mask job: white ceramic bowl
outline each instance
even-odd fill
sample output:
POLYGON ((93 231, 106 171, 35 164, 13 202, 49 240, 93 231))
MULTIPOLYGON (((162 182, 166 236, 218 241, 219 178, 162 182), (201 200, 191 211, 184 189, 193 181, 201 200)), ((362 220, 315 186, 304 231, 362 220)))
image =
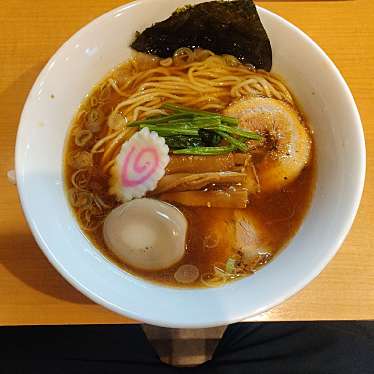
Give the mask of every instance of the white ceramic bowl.
POLYGON ((64 191, 62 161, 66 132, 81 101, 94 85, 111 69, 128 58, 131 53, 129 46, 136 30, 140 30, 157 21, 167 18, 176 7, 189 3, 200 2, 189 0, 140 0, 118 8, 96 19, 78 32, 58 50, 40 74, 29 95, 22 114, 17 140, 16 155, 17 182, 23 208, 35 238, 49 260, 70 283, 94 301, 118 313, 153 324, 176 327, 205 327, 230 323, 258 314, 280 303, 301 289, 321 272, 338 250, 350 228, 358 207, 363 188, 365 169, 365 148, 363 132, 358 112, 350 91, 336 67, 321 49, 304 33, 280 17, 264 9, 258 9, 273 46, 273 72, 281 74, 295 94, 308 118, 314 132, 317 160, 317 185, 311 207, 299 231, 287 247, 275 260, 253 276, 220 288, 185 290, 162 287, 131 276, 114 265, 95 249, 80 230, 67 202, 64 191))

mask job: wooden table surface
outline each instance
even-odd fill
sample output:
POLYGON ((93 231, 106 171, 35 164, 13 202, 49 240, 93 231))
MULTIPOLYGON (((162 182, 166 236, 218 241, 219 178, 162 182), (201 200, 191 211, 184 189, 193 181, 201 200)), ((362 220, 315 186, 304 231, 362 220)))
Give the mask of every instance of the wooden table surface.
MULTIPOLYGON (((16 187, 7 181, 7 171, 14 168, 14 148, 19 117, 28 92, 41 69, 51 56, 67 38, 95 17, 121 4, 124 0, 68 0, 60 1, 40 0, 33 2, 26 0, 9 0, 3 2, 0 11, 0 140, 1 148, 0 173, 0 325, 84 323, 125 323, 130 321, 93 303, 68 284, 48 262, 34 241, 20 208, 16 187)), ((284 321, 289 320, 323 320, 374 319, 374 230, 370 227, 374 220, 374 162, 374 0, 349 0, 345 1, 264 1, 259 4, 279 14, 304 30, 326 51, 341 71, 352 90, 362 117, 368 150, 366 187, 360 209, 352 229, 340 251, 319 277, 297 295, 270 311, 254 318, 258 320, 284 321)))

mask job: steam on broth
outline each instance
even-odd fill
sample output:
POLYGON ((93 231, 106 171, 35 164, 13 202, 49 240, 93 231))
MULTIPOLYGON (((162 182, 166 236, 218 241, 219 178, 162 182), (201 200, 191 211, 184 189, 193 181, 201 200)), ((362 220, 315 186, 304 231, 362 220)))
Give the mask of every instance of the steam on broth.
MULTIPOLYGON (((182 48, 171 57, 162 59, 155 56, 138 53, 130 60, 112 71, 84 100, 74 120, 67 140, 65 162, 65 180, 70 202, 81 228, 96 247, 120 267, 133 274, 152 281, 172 286, 183 287, 217 286, 253 273, 271 260, 278 251, 287 244, 299 227, 309 205, 313 189, 314 165, 312 137, 305 120, 285 84, 272 74, 241 63, 233 56, 215 54, 207 50, 182 48), (109 249, 103 235, 103 222, 116 207, 135 196, 165 201, 179 209, 187 221, 184 256, 169 267, 156 271, 130 265, 109 249), (138 186, 133 187, 135 195, 128 194, 123 184, 124 157, 130 144, 139 146, 140 139, 144 142, 161 140, 169 152, 160 156, 166 165, 152 187, 141 196, 136 195, 138 186)), ((147 174, 153 160, 144 156, 134 167, 140 176, 147 174)), ((172 248, 161 248, 166 252, 172 248)))

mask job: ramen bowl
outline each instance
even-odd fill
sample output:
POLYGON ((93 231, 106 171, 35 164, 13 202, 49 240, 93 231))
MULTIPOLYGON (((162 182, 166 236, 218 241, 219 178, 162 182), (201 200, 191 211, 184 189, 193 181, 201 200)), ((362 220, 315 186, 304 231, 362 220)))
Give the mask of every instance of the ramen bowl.
POLYGON ((319 274, 337 252, 350 228, 359 205, 363 187, 365 171, 365 144, 360 118, 350 90, 336 67, 323 51, 304 33, 279 16, 259 7, 259 14, 270 39, 273 50, 273 72, 282 76, 296 96, 314 134, 316 162, 316 186, 310 208, 299 230, 283 251, 269 264, 253 275, 217 288, 195 289, 177 289, 145 281, 122 270, 106 258, 94 247, 81 230, 69 206, 64 189, 63 172, 64 145, 68 129, 81 101, 94 85, 113 68, 130 57, 132 52, 129 46, 135 32, 169 16, 176 7, 200 1, 139 0, 120 7, 98 18, 79 31, 60 48, 39 75, 28 97, 22 115, 17 138, 16 155, 17 184, 23 209, 32 231, 40 247, 54 267, 75 287, 92 300, 119 314, 157 325, 175 327, 208 327, 236 322, 268 310, 298 292, 319 274))

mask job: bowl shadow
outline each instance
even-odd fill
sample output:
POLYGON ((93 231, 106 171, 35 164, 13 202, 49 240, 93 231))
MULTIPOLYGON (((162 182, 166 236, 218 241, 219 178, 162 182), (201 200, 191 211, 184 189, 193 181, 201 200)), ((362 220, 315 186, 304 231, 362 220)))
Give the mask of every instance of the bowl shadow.
POLYGON ((12 215, 11 220, 20 225, 12 228, 11 232, 0 231, 0 264, 14 276, 29 286, 38 291, 58 299, 80 304, 92 304, 93 302, 80 293, 67 282, 52 266, 39 248, 30 231, 25 229, 25 224, 21 216, 20 208, 15 206, 18 202, 16 186, 10 186, 6 178, 7 171, 14 167, 14 152, 18 123, 25 100, 37 76, 47 61, 41 61, 24 72, 5 88, 0 94, 1 121, 8 126, 5 139, 0 142, 5 145, 4 155, 1 159, 1 187, 6 189, 13 188, 15 191, 5 191, 4 195, 9 201, 0 203, 5 208, 0 219, 0 224, 4 221, 4 227, 9 227, 9 224, 5 224, 9 218, 8 214, 12 215), (14 213, 11 212, 13 208, 14 203, 14 213), (9 203, 13 204, 10 208, 9 203))
POLYGON ((31 234, 15 234, 7 236, 4 235, 0 237, 0 264, 14 276, 27 285, 38 291, 55 298, 79 304, 92 304, 94 303, 69 284, 54 268, 45 257, 31 234))

